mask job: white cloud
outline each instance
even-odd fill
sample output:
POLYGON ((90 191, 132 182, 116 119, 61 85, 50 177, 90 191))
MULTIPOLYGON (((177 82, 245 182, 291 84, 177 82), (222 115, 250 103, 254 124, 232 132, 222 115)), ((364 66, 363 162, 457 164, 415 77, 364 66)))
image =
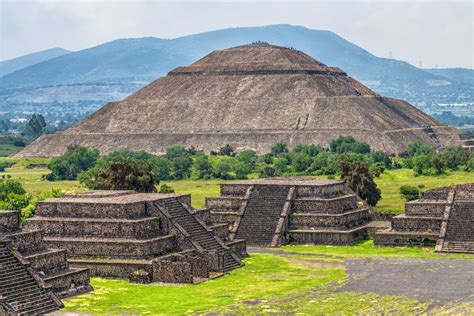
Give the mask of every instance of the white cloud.
POLYGON ((7 59, 32 52, 57 46, 73 50, 79 50, 118 38, 152 36, 170 38, 221 28, 285 23, 302 25, 310 28, 331 30, 352 42, 379 56, 388 57, 391 50, 393 57, 418 65, 418 61, 423 61, 423 66, 432 67, 437 64, 441 67, 473 67, 473 5, 471 1, 464 2, 446 1, 442 2, 424 1, 354 1, 350 2, 336 1, 329 2, 317 1, 295 2, 273 1, 216 1, 212 2, 192 1, 184 2, 103 0, 61 1, 22 1, 0 0, 1 36, 1 60, 7 59))

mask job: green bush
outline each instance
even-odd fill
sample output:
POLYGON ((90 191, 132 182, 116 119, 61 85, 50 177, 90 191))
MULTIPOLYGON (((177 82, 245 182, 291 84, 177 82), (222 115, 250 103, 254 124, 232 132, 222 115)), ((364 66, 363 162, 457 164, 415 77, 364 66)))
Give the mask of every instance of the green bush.
POLYGON ((330 148, 331 152, 338 153, 344 153, 349 152, 365 154, 370 153, 371 149, 369 144, 365 142, 355 140, 352 136, 340 136, 330 142, 330 148))
POLYGON ((62 157, 54 158, 48 166, 51 171, 51 173, 45 177, 48 180, 73 180, 77 179, 78 174, 93 167, 96 163, 99 156, 99 153, 97 149, 90 149, 80 146, 70 146, 62 157))
POLYGON ((136 160, 128 157, 125 157, 111 161, 103 161, 95 167, 83 172, 79 176, 79 181, 87 187, 91 189, 106 190, 133 190, 139 192, 152 192, 156 191, 155 186, 159 183, 154 176, 151 165, 146 160, 136 160))
POLYGON ((420 192, 418 187, 407 185, 402 185, 399 190, 402 197, 404 197, 406 201, 410 201, 418 199, 419 197, 420 192))
POLYGON ((170 186, 166 184, 162 184, 160 187, 158 192, 161 193, 175 193, 175 190, 170 186))

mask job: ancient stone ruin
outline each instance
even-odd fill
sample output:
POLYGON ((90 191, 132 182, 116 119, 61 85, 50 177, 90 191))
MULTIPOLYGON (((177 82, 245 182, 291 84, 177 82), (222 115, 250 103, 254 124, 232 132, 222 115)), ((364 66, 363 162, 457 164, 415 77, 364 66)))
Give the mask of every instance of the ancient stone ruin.
POLYGON ((51 199, 38 203, 35 216, 27 221, 25 226, 31 229, 41 229, 44 233, 43 242, 50 248, 66 249, 70 256, 68 262, 74 268, 89 268, 92 275, 103 277, 129 278, 131 282, 147 283, 158 281, 170 283, 197 283, 220 275, 232 269, 242 266, 240 258, 246 255, 245 240, 227 240, 227 231, 222 225, 208 226, 198 212, 190 208, 190 195, 139 193, 131 191, 93 191, 88 193, 51 199))
POLYGON ((365 226, 370 219, 369 210, 355 194, 341 181, 319 180, 294 181, 288 180, 255 180, 221 184, 221 197, 206 197, 206 205, 210 213, 210 220, 216 223, 224 223, 228 225, 231 239, 245 239, 249 245, 268 246, 279 246, 286 243, 340 245, 353 245, 367 236, 367 230, 365 226))
POLYGON ((435 148, 463 143, 456 129, 442 124, 405 101, 381 97, 340 69, 324 65, 300 51, 261 43, 256 43, 213 52, 189 66, 173 69, 166 77, 158 79, 120 102, 110 103, 70 129, 60 133, 43 135, 15 156, 20 157, 36 156, 47 157, 62 155, 69 145, 76 144, 99 149, 103 154, 120 149, 141 150, 156 154, 163 153, 170 145, 179 144, 208 152, 229 144, 237 150, 252 149, 260 153, 269 152, 272 145, 278 142, 286 142, 291 148, 296 144, 317 144, 327 148, 331 140, 343 135, 350 135, 371 145, 372 149, 395 153, 403 152, 408 144, 419 141, 435 148))
POLYGON ((389 246, 436 245, 436 251, 441 252, 455 252, 474 253, 474 184, 467 184, 440 188, 429 190, 421 194, 420 199, 406 203, 405 208, 405 214, 396 216, 392 219, 391 228, 384 231, 376 232, 374 241, 376 245, 389 246))
POLYGON ((23 261, 28 262, 30 266, 43 281, 60 297, 65 297, 80 294, 90 291, 92 288, 89 283, 89 270, 82 268, 73 268, 67 263, 68 255, 65 248, 57 247, 51 247, 45 240, 45 231, 34 227, 25 226, 21 227, 20 222, 20 211, 0 211, 0 240, 10 241, 16 251, 23 261))

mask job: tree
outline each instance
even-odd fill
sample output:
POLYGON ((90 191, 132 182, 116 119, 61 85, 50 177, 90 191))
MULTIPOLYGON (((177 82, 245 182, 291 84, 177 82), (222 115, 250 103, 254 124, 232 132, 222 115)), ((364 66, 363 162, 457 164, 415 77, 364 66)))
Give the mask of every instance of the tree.
POLYGON ((261 171, 260 170, 259 177, 262 178, 274 177, 276 173, 274 168, 269 166, 265 166, 261 171))
POLYGON ((256 165, 257 157, 258 159, 256 152, 252 150, 244 150, 237 155, 237 159, 246 165, 247 173, 251 172, 255 169, 256 165))
POLYGON ((54 181, 55 180, 76 180, 79 173, 94 167, 100 154, 97 149, 88 149, 88 148, 76 145, 77 146, 70 146, 64 155, 60 157, 54 158, 48 166, 52 173, 46 176, 46 179, 54 181))
POLYGON ((192 166, 192 177, 196 179, 209 179, 212 175, 213 170, 210 162, 208 156, 202 153, 198 153, 194 158, 194 160, 192 166))
POLYGON ((192 164, 192 158, 189 152, 182 146, 178 145, 174 145, 167 149, 165 157, 170 161, 172 165, 173 175, 174 179, 180 179, 189 178, 192 164))
POLYGON ((365 142, 355 140, 352 136, 340 136, 330 142, 330 148, 331 152, 338 153, 342 153, 351 152, 363 154, 370 153, 370 145, 365 142))
POLYGON ((236 154, 232 146, 228 144, 226 144, 226 145, 220 148, 218 154, 224 156, 230 156, 232 157, 236 155, 236 154))
POLYGON ((291 161, 292 167, 295 172, 303 172, 307 170, 310 166, 311 162, 311 159, 306 153, 302 152, 291 153, 291 161))
POLYGON ((288 149, 287 144, 283 143, 284 142, 279 142, 272 146, 271 150, 271 154, 274 156, 277 156, 283 153, 288 153, 289 150, 288 149))
POLYGON ((374 162, 377 163, 383 163, 388 170, 391 167, 392 163, 390 156, 386 153, 382 151, 373 151, 371 155, 374 162))
POLYGON ((224 160, 219 160, 221 161, 218 161, 214 169, 214 171, 213 173, 216 178, 227 180, 232 178, 230 174, 232 168, 228 161, 224 160))
POLYGON ((106 190, 133 190, 139 192, 156 192, 155 185, 159 184, 159 183, 154 176, 151 165, 147 161, 134 159, 126 157, 111 161, 106 161, 95 167, 83 172, 79 176, 79 181, 87 187, 91 189, 106 190))
POLYGON ((232 168, 236 179, 247 179, 247 175, 249 171, 249 167, 242 162, 238 160, 237 160, 232 163, 232 168))
POLYGON ((404 197, 406 201, 412 201, 418 199, 420 193, 418 188, 414 186, 406 185, 404 185, 399 188, 400 194, 404 197))
POLYGON ((280 158, 275 158, 274 161, 273 165, 274 169, 274 174, 277 175, 283 175, 287 170, 288 165, 289 163, 287 159, 282 157, 280 158))
POLYGON ((352 164, 343 162, 340 166, 341 170, 341 179, 355 192, 371 206, 375 206, 381 197, 381 193, 373 179, 366 164, 360 163, 356 163, 352 164))
POLYGON ((302 153, 310 157, 314 157, 324 150, 318 145, 310 144, 297 144, 292 151, 298 153, 302 153))
POLYGON ((6 179, 0 179, 0 209, 15 210, 20 210, 28 205, 30 201, 30 197, 26 193, 20 182, 16 180, 6 179))
POLYGON ((34 138, 37 138, 43 134, 46 126, 47 125, 44 117, 40 114, 33 114, 26 126, 26 134, 34 138))
POLYGON ((414 157, 422 155, 430 155, 435 153, 435 150, 431 147, 427 145, 420 142, 415 142, 408 145, 406 151, 406 155, 409 157, 414 157))

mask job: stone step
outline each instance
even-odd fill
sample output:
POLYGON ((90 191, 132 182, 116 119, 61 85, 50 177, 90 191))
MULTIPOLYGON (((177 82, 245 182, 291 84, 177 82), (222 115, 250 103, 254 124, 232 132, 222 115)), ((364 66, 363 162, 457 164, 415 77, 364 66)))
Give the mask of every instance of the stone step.
POLYGON ((116 237, 127 238, 144 238, 155 235, 160 229, 160 220, 156 217, 149 217, 132 219, 88 218, 76 218, 46 217, 36 216, 26 221, 25 227, 29 227, 43 230, 46 235, 51 236, 66 236, 97 237, 112 238, 116 237))
POLYGON ((176 247, 176 239, 174 235, 167 235, 144 239, 110 238, 98 238, 58 237, 45 237, 44 242, 48 247, 53 248, 66 249, 69 254, 76 256, 94 256, 98 254, 110 254, 109 257, 138 258, 146 258, 162 254, 170 251, 176 247))

